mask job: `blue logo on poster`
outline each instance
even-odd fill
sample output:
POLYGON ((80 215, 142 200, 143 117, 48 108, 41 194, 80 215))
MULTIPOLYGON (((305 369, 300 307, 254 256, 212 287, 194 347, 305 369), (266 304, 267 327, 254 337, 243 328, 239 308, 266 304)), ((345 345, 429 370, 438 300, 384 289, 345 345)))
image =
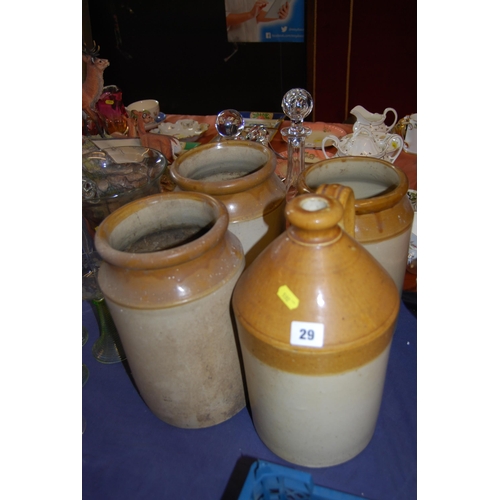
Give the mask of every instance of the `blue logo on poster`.
POLYGON ((304 13, 305 9, 304 0, 225 0, 227 33, 229 42, 304 42, 304 13))

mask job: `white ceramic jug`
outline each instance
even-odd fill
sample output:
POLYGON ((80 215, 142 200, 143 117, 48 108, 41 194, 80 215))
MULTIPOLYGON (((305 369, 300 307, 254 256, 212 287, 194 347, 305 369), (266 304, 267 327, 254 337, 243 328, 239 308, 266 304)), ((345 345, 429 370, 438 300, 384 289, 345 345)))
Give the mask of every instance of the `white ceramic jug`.
POLYGON ((369 112, 363 107, 357 104, 350 112, 356 117, 356 121, 353 127, 353 132, 356 132, 362 128, 367 128, 375 134, 387 134, 396 123, 398 116, 394 108, 386 108, 382 114, 369 112), (386 125, 385 122, 387 115, 391 111, 394 115, 394 119, 391 125, 386 125))

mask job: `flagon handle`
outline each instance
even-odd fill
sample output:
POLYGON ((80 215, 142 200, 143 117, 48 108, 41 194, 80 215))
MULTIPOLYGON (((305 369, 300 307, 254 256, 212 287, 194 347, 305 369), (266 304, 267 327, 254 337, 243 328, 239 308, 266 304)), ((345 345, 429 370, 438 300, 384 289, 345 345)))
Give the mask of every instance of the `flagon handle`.
POLYGON ((321 184, 316 190, 316 194, 321 194, 335 199, 340 202, 343 208, 343 216, 338 225, 350 236, 354 238, 355 226, 355 199, 353 190, 350 187, 338 184, 321 184))

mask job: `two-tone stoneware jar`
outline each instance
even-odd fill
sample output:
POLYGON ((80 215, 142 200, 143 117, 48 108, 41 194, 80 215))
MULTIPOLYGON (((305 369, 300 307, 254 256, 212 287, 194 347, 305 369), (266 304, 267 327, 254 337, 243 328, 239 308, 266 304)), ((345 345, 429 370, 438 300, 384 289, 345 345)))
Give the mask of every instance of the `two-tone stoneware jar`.
POLYGON ((230 301, 234 287, 244 268, 244 255, 240 241, 227 230, 229 217, 224 204, 204 193, 181 193, 159 194, 139 199, 116 210, 100 224, 95 239, 96 248, 103 260, 98 275, 98 281, 122 342, 135 384, 146 404, 158 418, 176 427, 197 428, 212 426, 230 418, 245 406, 244 388, 235 330, 232 323, 230 301))
POLYGON ((229 213, 229 230, 239 238, 244 248, 247 265, 251 263, 262 250, 284 230, 285 224, 284 210, 285 202, 285 186, 275 173, 276 157, 270 149, 257 142, 238 140, 227 140, 217 143, 210 143, 191 150, 178 157, 170 168, 171 177, 177 186, 176 190, 199 192, 205 193, 215 197, 224 203, 229 213))
POLYGON ((384 160, 358 157, 347 157, 325 160, 312 165, 302 172, 298 181, 298 189, 300 193, 314 192, 323 184, 338 184, 350 187, 354 191, 355 201, 355 238, 379 261, 392 277, 401 293, 405 276, 409 244, 414 213, 410 202, 406 194, 408 190, 408 181, 406 173, 384 160))
POLYGON ((237 324, 253 421, 259 437, 275 454, 292 463, 310 467, 327 467, 347 461, 362 451, 368 444, 374 432, 380 407, 389 352, 399 310, 400 298, 394 281, 370 253, 339 227, 343 211, 340 202, 330 196, 308 194, 298 196, 288 203, 286 210, 289 227, 259 255, 240 277, 233 294, 233 307, 237 324))

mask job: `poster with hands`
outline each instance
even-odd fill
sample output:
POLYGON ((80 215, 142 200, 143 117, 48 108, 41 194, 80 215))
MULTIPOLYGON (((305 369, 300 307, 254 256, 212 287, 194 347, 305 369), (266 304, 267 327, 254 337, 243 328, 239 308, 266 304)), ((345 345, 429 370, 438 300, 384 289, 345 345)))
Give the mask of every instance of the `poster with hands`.
POLYGON ((244 42, 289 42, 300 43, 304 41, 305 0, 224 0, 228 41, 233 43, 244 42))

